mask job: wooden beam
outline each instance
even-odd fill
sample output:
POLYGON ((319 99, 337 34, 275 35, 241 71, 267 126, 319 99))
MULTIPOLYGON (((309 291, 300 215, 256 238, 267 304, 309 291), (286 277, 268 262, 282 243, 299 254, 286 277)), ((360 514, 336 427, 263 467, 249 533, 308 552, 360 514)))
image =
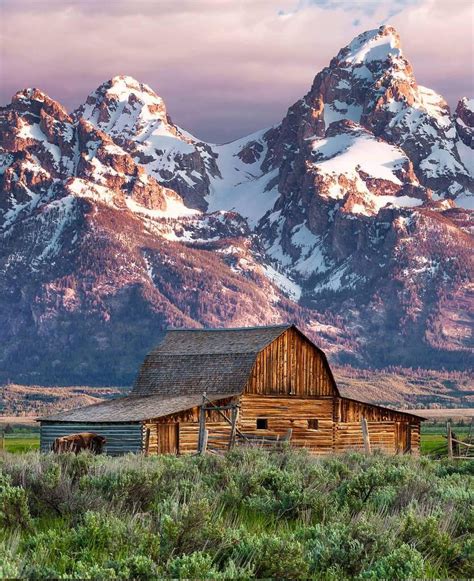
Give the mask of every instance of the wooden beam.
POLYGON ((363 417, 361 421, 362 434, 363 438, 365 452, 368 454, 371 454, 371 448, 369 430, 367 421, 365 417, 363 417))
POLYGON ((198 452, 201 453, 203 448, 205 432, 205 427, 206 417, 205 419, 206 412, 204 408, 206 399, 206 394, 204 391, 203 395, 203 399, 202 404, 199 410, 199 423, 198 446, 198 452))
MULTIPOLYGON (((232 422, 218 407, 213 404, 213 402, 208 399, 205 394, 203 394, 203 398, 208 401, 211 406, 213 406, 210 411, 214 410, 218 412, 226 422, 232 426, 232 422)), ((237 428, 236 427, 236 432, 243 437, 246 438, 245 434, 244 434, 237 428)))
POLYGON ((232 407, 231 418, 231 430, 228 447, 229 450, 234 446, 235 442, 236 433, 237 425, 237 418, 238 410, 237 406, 232 407))
POLYGON ((147 457, 149 455, 149 451, 150 433, 151 432, 150 428, 146 428, 145 439, 144 449, 144 453, 147 457))
POLYGON ((202 445, 199 452, 201 454, 205 454, 207 450, 208 440, 209 433, 207 429, 204 429, 203 440, 202 445))

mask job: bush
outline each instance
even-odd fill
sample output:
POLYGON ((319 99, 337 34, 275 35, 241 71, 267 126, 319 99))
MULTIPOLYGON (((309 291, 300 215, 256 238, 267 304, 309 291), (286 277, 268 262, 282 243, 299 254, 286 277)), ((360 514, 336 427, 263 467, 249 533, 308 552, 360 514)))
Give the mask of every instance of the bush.
POLYGON ((388 555, 376 561, 367 569, 362 573, 361 578, 378 580, 383 579, 397 580, 416 579, 425 578, 424 562, 421 554, 415 549, 405 544, 403 544, 388 555))
POLYGON ((298 579, 461 578, 473 578, 474 491, 472 470, 463 463, 437 463, 423 458, 352 454, 317 459, 302 451, 269 452, 258 449, 236 449, 224 456, 168 457, 146 458, 132 455, 124 457, 25 454, 0 456, 0 577, 112 579, 187 578, 231 579, 271 578, 298 579))
POLYGON ((29 528, 31 524, 31 518, 29 510, 26 491, 22 487, 12 486, 10 476, 0 472, 0 525, 4 527, 11 528, 21 527, 22 528, 29 528))

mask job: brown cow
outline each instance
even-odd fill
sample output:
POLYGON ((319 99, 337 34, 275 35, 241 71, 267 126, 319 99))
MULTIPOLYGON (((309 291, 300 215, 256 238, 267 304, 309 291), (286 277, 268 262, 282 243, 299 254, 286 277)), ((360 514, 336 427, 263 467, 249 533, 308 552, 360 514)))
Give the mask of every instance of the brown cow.
POLYGON ((76 454, 83 450, 88 450, 95 454, 99 454, 103 452, 103 449, 106 442, 106 438, 94 433, 84 432, 56 438, 52 445, 52 451, 55 453, 72 452, 76 454))

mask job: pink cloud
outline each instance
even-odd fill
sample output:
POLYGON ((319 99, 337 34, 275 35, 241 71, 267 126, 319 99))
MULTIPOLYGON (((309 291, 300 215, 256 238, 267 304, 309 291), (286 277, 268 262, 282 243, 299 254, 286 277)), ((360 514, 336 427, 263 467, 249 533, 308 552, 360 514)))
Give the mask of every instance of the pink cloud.
MULTIPOLYGON (((129 74, 149 84, 165 99, 170 114, 176 122, 203 139, 225 141, 279 121, 288 107, 308 90, 315 74, 328 63, 331 57, 361 31, 378 26, 386 13, 375 9, 372 14, 358 14, 359 24, 354 26, 354 12, 342 9, 329 10, 313 5, 294 12, 295 1, 283 0, 277 4, 272 0, 180 0, 116 0, 109 2, 78 0, 4 0, 0 29, 1 39, 0 100, 6 104, 14 92, 27 86, 38 86, 71 109, 79 104, 97 85, 117 74, 129 74), (281 16, 279 10, 291 16, 281 16)), ((419 82, 440 92, 454 105, 458 97, 472 92, 472 3, 460 1, 448 8, 447 3, 424 0, 417 5, 409 5, 390 20, 400 32, 405 53, 413 65, 419 82)))

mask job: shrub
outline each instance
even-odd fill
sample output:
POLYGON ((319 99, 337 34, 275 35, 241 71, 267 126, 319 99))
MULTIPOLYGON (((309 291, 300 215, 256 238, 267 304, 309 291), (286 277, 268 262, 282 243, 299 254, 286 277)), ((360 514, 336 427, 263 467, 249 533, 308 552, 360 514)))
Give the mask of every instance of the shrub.
POLYGON ((35 579, 58 578, 109 579, 166 577, 227 579, 240 578, 306 578, 338 580, 348 578, 473 578, 474 542, 473 477, 463 463, 437 463, 423 458, 352 454, 317 459, 302 451, 270 452, 256 449, 235 449, 225 456, 173 457, 122 457, 26 454, 22 456, 0 455, 0 574, 35 579))
POLYGON ((22 488, 17 486, 12 486, 10 476, 0 472, 0 525, 11 528, 19 527, 28 529, 31 525, 31 518, 29 510, 26 491, 22 488))
POLYGON ((217 571, 213 568, 213 564, 211 556, 205 553, 197 551, 192 554, 179 556, 169 561, 167 570, 170 577, 180 579, 209 579, 216 578, 218 575, 217 571))
POLYGON ((424 578, 425 574, 424 563, 422 555, 415 549, 405 544, 404 544, 394 550, 388 555, 377 560, 361 574, 361 578, 378 580, 383 579, 397 580, 416 579, 424 578))

